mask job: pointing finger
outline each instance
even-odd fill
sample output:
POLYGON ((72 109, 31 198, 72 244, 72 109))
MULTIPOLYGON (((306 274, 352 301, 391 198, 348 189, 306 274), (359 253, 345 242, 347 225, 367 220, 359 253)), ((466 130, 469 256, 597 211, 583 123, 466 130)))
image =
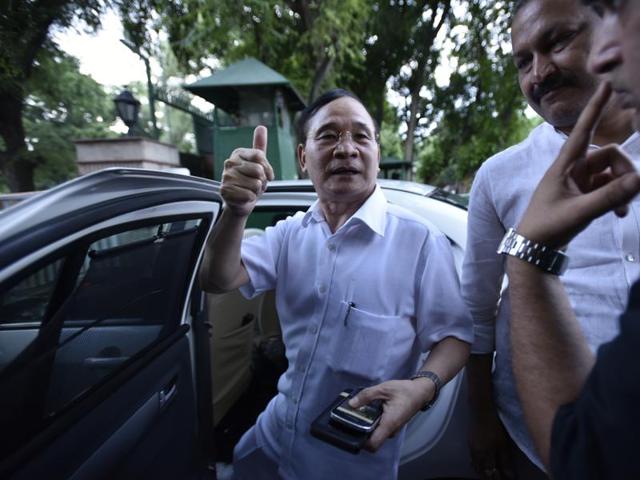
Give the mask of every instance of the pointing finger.
POLYGON ((581 114, 569 138, 563 147, 560 156, 563 159, 558 162, 558 166, 564 168, 574 163, 586 153, 592 138, 595 129, 611 94, 611 87, 607 82, 603 82, 599 87, 581 114))

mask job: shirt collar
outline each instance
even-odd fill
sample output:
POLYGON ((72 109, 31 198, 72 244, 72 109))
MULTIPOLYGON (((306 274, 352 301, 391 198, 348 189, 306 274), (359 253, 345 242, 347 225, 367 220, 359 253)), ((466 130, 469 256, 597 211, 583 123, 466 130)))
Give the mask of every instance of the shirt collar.
MULTIPOLYGON (((380 236, 384 236, 386 220, 387 206, 387 201, 379 185, 376 185, 374 191, 353 215, 345 223, 342 228, 358 220, 380 236)), ((305 214, 302 220, 302 226, 306 228, 311 221, 318 223, 326 221, 317 199, 305 214)))
MULTIPOLYGON (((623 148, 629 153, 635 154, 640 153, 640 134, 635 131, 621 144, 622 149, 623 148)), ((558 136, 558 138, 561 138, 563 143, 570 137, 565 133, 549 124, 549 125, 558 136)), ((588 148, 597 149, 602 147, 594 144, 590 144, 588 148)))

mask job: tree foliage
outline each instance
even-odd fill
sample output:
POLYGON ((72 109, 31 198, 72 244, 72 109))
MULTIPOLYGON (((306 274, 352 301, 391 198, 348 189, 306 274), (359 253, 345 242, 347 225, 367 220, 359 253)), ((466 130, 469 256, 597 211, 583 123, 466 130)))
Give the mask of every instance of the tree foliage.
MULTIPOLYGON (((365 20, 370 9, 367 0, 247 0, 243 2, 230 2, 226 0, 213 0, 206 2, 195 0, 154 0, 154 6, 161 15, 155 20, 149 19, 157 28, 164 27, 168 31, 172 48, 181 64, 189 70, 196 71, 207 64, 207 59, 214 57, 227 64, 248 56, 253 56, 288 77, 294 85, 310 99, 315 98, 324 87, 331 85, 338 72, 348 65, 361 63, 365 20)), ((139 32, 145 29, 143 24, 134 29, 139 32)))
POLYGON ((95 29, 100 23, 100 19, 106 8, 113 3, 109 0, 0 0, 0 45, 4 45, 0 52, 0 135, 3 147, 0 151, 0 170, 12 190, 30 190, 34 188, 33 175, 38 159, 27 147, 22 119, 26 99, 28 95, 28 82, 33 73, 36 60, 47 43, 51 27, 68 27, 75 21, 80 21, 89 29, 95 29))
MULTIPOLYGON (((227 65, 247 56, 254 56, 284 75, 310 100, 329 87, 340 86, 353 90, 367 103, 381 127, 383 154, 418 160, 418 179, 447 185, 467 179, 484 159, 520 139, 532 124, 523 114, 525 103, 515 81, 516 77, 509 55, 508 21, 512 0, 246 0, 238 3, 225 0, 55 0, 49 1, 1 0, 0 43, 13 46, 0 50, 0 170, 12 190, 33 189, 35 172, 43 172, 41 142, 73 137, 80 127, 75 112, 82 112, 101 134, 106 132, 97 118, 107 118, 97 93, 84 105, 59 84, 60 68, 74 79, 67 83, 91 89, 68 58, 60 55, 48 39, 51 27, 65 28, 79 21, 88 30, 96 29, 106 8, 117 8, 132 42, 149 54, 169 59, 171 72, 159 80, 162 85, 174 76, 199 72, 203 66, 216 67, 227 65), (447 85, 436 83, 436 71, 445 63, 454 67, 447 85), (171 52, 162 51, 152 30, 167 32, 171 52), (404 100, 391 108, 389 98, 404 100), (46 60, 47 56, 61 61, 46 60)), ((189 120, 166 110, 162 123, 179 136, 164 131, 164 140, 177 141, 184 139, 189 120)), ((38 186, 63 177, 68 163, 48 159, 50 174, 35 174, 38 186)), ((51 150, 63 153, 64 147, 51 150)))
POLYGON ((26 85, 26 90, 30 92, 25 101, 23 120, 27 150, 31 158, 35 160, 34 185, 36 189, 48 188, 71 178, 77 174, 73 141, 81 139, 106 138, 116 136, 109 128, 115 119, 113 102, 102 87, 91 78, 78 72, 78 61, 50 45, 42 50, 35 63, 32 75, 26 85))
POLYGON ((509 31, 510 2, 485 0, 469 3, 467 11, 459 25, 451 60, 458 65, 446 86, 433 85, 432 107, 435 114, 435 127, 423 142, 420 154, 418 177, 423 181, 441 184, 450 184, 467 180, 486 158, 521 140, 532 126, 532 121, 524 116, 525 100, 519 89, 516 72, 511 59, 509 31))

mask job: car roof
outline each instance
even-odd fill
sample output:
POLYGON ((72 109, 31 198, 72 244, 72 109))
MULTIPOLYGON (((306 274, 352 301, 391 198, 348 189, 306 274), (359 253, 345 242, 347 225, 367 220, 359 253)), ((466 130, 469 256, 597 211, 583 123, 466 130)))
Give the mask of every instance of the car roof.
POLYGON ((190 201, 220 201, 219 192, 219 182, 191 176, 144 169, 129 169, 116 168, 102 170, 95 173, 80 177, 48 190, 37 194, 7 209, 0 212, 0 237, 5 255, 28 249, 31 238, 29 232, 38 225, 47 225, 48 229, 57 231, 55 237, 62 237, 72 233, 88 222, 96 223, 120 213, 171 202, 190 201))

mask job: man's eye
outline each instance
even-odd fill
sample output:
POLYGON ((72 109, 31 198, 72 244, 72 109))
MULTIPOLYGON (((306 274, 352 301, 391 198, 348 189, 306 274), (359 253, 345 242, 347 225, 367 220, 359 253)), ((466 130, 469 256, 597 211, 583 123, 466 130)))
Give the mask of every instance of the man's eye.
POLYGON ((338 136, 338 135, 332 132, 324 132, 315 137, 319 140, 324 141, 333 141, 337 140, 338 136))
POLYGON ((530 60, 528 59, 517 59, 515 63, 516 69, 519 71, 521 71, 527 68, 530 63, 530 60))
POLYGON ((366 141, 370 139, 371 138, 369 134, 364 132, 357 132, 353 136, 356 141, 366 141))
POLYGON ((576 36, 577 32, 570 32, 559 37, 552 42, 552 48, 555 53, 562 50, 571 43, 576 36))

